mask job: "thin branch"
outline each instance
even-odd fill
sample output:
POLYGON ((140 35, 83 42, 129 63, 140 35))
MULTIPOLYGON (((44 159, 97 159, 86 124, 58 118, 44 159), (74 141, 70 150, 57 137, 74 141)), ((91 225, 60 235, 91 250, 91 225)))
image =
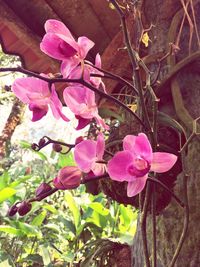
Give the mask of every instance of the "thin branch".
MULTIPOLYGON (((169 267, 173 267, 176 261, 181 250, 183 244, 186 237, 187 232, 189 224, 189 205, 187 188, 188 174, 186 174, 185 154, 185 151, 182 151, 181 153, 181 157, 183 172, 184 177, 183 178, 183 190, 185 206, 184 211, 184 217, 183 228, 178 244, 172 259, 169 265, 169 267)), ((180 141, 180 145, 181 147, 181 143, 180 141)))
POLYGON ((135 86, 134 86, 129 82, 125 79, 121 77, 118 75, 112 73, 101 68, 96 67, 96 66, 91 64, 91 63, 86 62, 86 64, 87 64, 100 71, 101 73, 102 71, 105 75, 104 76, 96 74, 91 74, 91 76, 101 77, 103 78, 107 78, 119 81, 121 83, 128 86, 128 87, 132 88, 133 92, 137 95, 138 95, 138 92, 135 86))
POLYGON ((133 116, 134 116, 137 121, 146 129, 146 125, 143 122, 132 110, 119 100, 112 96, 96 88, 87 82, 80 78, 81 79, 77 79, 59 78, 50 78, 44 77, 38 74, 24 69, 20 67, 16 67, 18 68, 0 68, 0 72, 8 71, 15 72, 20 72, 40 79, 45 81, 49 83, 63 83, 67 82, 72 83, 77 83, 81 84, 86 87, 103 97, 108 99, 109 100, 122 107, 133 116))
POLYGON ((39 144, 34 143, 33 145, 32 143, 32 149, 36 151, 38 151, 45 147, 46 146, 50 144, 56 144, 70 148, 69 149, 68 153, 73 147, 74 149, 75 145, 76 144, 70 144, 63 142, 54 140, 47 136, 44 136, 40 139, 39 144), (47 138, 47 142, 46 140, 47 138), (41 141, 41 145, 40 143, 41 141))
POLYGON ((143 249, 146 267, 150 267, 151 266, 150 264, 148 248, 147 238, 146 229, 146 222, 148 210, 148 208, 151 192, 151 186, 148 182, 147 184, 147 188, 146 189, 144 202, 141 217, 141 232, 143 245, 143 249))

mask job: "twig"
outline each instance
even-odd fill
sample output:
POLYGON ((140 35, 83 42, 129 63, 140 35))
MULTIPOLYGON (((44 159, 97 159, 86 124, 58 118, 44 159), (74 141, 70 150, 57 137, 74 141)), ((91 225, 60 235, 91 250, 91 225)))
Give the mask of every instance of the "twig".
POLYGON ((141 232, 143 245, 143 249, 145 261, 146 267, 151 267, 149 257, 148 246, 146 232, 146 223, 148 208, 151 192, 151 186, 148 182, 147 184, 147 188, 146 189, 144 203, 141 216, 141 232))
POLYGON ((187 186, 188 175, 185 172, 185 159, 184 161, 185 154, 182 153, 181 155, 182 157, 182 162, 184 175, 183 180, 183 186, 184 200, 185 204, 184 213, 184 219, 183 228, 178 244, 172 259, 169 265, 169 267, 174 267, 174 265, 178 257, 185 239, 186 237, 187 232, 189 224, 189 205, 188 201, 187 186))
POLYGON ((0 68, 0 72, 8 71, 15 72, 20 72, 25 74, 30 75, 37 78, 47 82, 50 83, 67 83, 65 82, 72 83, 77 83, 81 84, 86 87, 103 97, 108 99, 112 101, 116 104, 122 107, 133 116, 134 116, 137 121, 146 129, 146 125, 143 122, 132 110, 119 100, 112 96, 96 88, 87 82, 82 79, 83 78, 77 79, 59 78, 50 78, 44 77, 38 74, 24 69, 20 67, 16 67, 18 68, 0 68))

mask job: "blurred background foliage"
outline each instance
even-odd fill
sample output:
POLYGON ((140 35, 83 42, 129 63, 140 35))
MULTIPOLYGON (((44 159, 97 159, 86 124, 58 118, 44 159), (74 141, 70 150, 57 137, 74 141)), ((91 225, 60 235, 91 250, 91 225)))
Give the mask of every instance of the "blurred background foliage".
MULTIPOLYGON (((27 198, 34 197, 36 188, 43 182, 49 182, 55 177, 58 170, 65 166, 74 164, 72 153, 64 154, 58 154, 52 151, 47 155, 42 152, 36 152, 31 149, 31 145, 27 141, 21 140, 20 144, 16 145, 11 144, 1 165, 0 178, 0 267, 19 266, 27 267, 30 266, 79 266, 83 267, 102 266, 114 266, 113 261, 114 257, 116 261, 116 254, 123 248, 130 250, 128 244, 132 243, 133 237, 136 230, 137 211, 130 206, 125 206, 105 197, 102 193, 95 196, 87 193, 84 185, 81 185, 78 189, 69 191, 60 191, 40 202, 33 202, 33 208, 26 216, 22 217, 18 215, 9 218, 7 214, 9 207, 18 201, 21 201, 27 198)), ((12 104, 14 100, 13 95, 7 82, 15 78, 12 73, 6 79, 1 78, 0 102, 1 110, 12 104)), ((20 63, 18 58, 4 55, 1 50, 0 54, 1 66, 7 66, 20 63)))

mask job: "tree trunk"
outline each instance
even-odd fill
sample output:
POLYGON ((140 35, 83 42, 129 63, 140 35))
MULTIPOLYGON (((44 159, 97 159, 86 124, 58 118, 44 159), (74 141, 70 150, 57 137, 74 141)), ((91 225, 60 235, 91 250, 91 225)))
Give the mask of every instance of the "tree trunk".
MULTIPOLYGON (((143 2, 143 15, 146 19, 147 23, 156 25, 151 30, 149 34, 151 43, 148 49, 148 54, 152 54, 167 51, 169 42, 178 44, 180 49, 176 55, 172 55, 165 60, 162 64, 159 78, 162 80, 167 77, 173 69, 173 66, 182 60, 184 67, 180 68, 178 72, 172 75, 156 92, 160 99, 160 109, 167 112, 179 121, 185 128, 189 137, 192 131, 192 120, 200 116, 200 79, 199 66, 200 62, 199 45, 199 39, 195 25, 195 21, 198 29, 200 28, 200 1, 183 1, 188 3, 188 14, 185 15, 185 20, 182 32, 180 34, 180 43, 175 42, 178 41, 181 22, 184 15, 183 8, 180 0, 151 0, 147 0, 143 2), (192 27, 189 27, 190 18, 193 25, 193 35, 190 42, 190 37, 192 27), (194 19, 192 12, 191 3, 193 3, 195 14, 195 20, 194 19), (194 59, 190 59, 196 51, 194 59), (183 61, 188 58, 188 62, 183 61)), ((185 168, 188 175, 187 182, 187 186, 189 209, 189 225, 187 234, 180 253, 176 262, 173 266, 180 267, 195 267, 200 266, 200 255, 199 251, 200 243, 200 230, 199 225, 200 213, 199 209, 200 197, 199 191, 200 187, 200 139, 195 136, 189 144, 185 160, 185 168)), ((162 267, 169 266, 178 243, 183 228, 184 218, 184 211, 173 199, 168 206, 156 217, 157 221, 157 266, 162 267)), ((139 267, 145 266, 142 244, 140 227, 139 226, 133 243, 133 256, 134 266, 139 267)), ((184 200, 184 173, 182 171, 177 178, 173 191, 180 199, 184 200)), ((152 240, 151 221, 150 213, 147 217, 147 233, 149 254, 151 255, 152 240)), ((155 70, 155 64, 151 64, 150 69, 155 70)), ((177 53, 177 47, 173 46, 176 50, 177 53)))
POLYGON ((15 129, 21 122, 22 117, 24 113, 24 105, 21 101, 16 98, 14 101, 11 111, 3 130, 1 135, 0 136, 0 162, 1 160, 0 167, 3 168, 4 166, 4 160, 9 154, 9 149, 11 138, 15 130, 15 129))

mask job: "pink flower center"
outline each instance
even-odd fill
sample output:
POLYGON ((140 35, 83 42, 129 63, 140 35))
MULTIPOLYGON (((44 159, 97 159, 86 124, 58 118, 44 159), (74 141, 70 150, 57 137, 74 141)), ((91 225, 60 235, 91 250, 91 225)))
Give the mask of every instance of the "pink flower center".
POLYGON ((150 164, 144 159, 139 156, 138 157, 134 159, 132 164, 130 166, 129 164, 128 170, 129 174, 136 177, 142 177, 148 173, 150 169, 150 164))
POLYGON ((77 52, 74 48, 65 42, 63 41, 61 41, 59 45, 59 49, 61 53, 67 57, 71 57, 74 56, 77 52))

